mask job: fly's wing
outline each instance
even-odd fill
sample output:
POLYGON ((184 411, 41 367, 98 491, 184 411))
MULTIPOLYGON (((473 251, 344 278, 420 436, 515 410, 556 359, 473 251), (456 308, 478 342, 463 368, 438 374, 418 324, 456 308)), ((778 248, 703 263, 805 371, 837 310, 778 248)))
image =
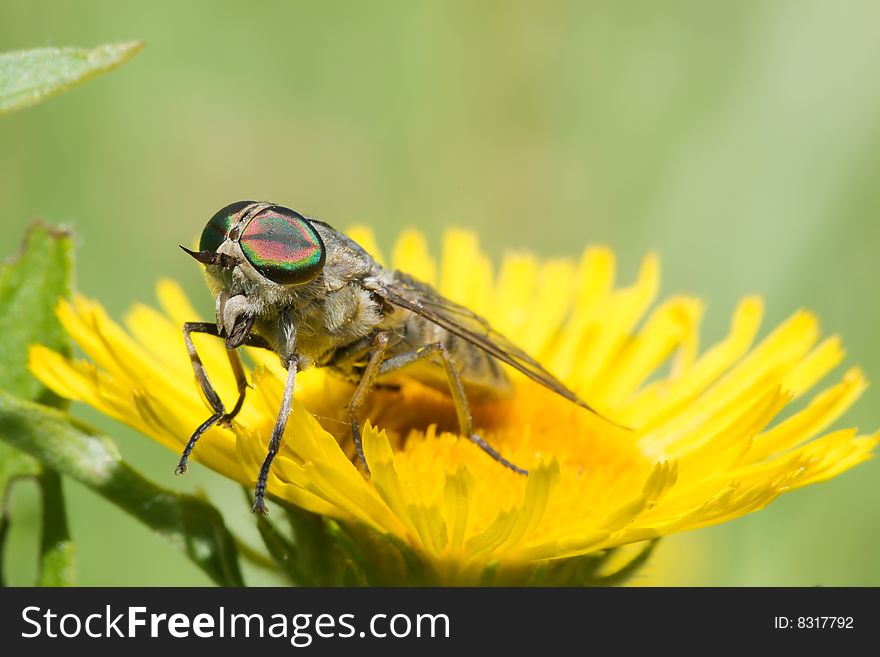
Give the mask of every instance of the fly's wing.
POLYGON ((597 415, 601 415, 581 399, 528 354, 494 329, 487 320, 465 307, 446 299, 430 286, 414 279, 405 273, 397 271, 391 284, 379 284, 378 294, 390 303, 419 315, 485 351, 497 359, 510 365, 530 378, 567 399, 597 415))

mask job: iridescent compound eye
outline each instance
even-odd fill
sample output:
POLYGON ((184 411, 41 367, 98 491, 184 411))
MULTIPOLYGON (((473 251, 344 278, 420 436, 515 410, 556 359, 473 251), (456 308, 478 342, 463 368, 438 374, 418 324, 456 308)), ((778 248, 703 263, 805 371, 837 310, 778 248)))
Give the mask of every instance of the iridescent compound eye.
POLYGON ((311 281, 323 268, 326 256, 325 247, 319 234, 305 218, 292 210, 278 206, 271 206, 253 218, 245 229, 239 241, 242 251, 250 263, 261 275, 278 284, 285 285, 299 285, 311 281))
POLYGON ((215 252, 220 246, 226 238, 229 230, 235 222, 240 211, 249 205, 253 205, 254 201, 238 201, 227 206, 216 213, 209 221, 202 233, 199 246, 199 251, 215 252))

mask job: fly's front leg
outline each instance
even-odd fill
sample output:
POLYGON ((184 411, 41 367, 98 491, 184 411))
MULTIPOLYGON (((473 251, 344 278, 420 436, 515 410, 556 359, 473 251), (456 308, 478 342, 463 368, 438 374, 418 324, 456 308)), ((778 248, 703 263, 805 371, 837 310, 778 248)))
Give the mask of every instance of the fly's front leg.
POLYGON ((527 475, 528 471, 515 465, 506 459, 496 450, 482 439, 473 429, 473 422, 464 388, 459 373, 443 343, 437 342, 389 358, 382 363, 378 374, 385 374, 402 368, 420 360, 439 357, 445 373, 455 408, 461 434, 467 437, 495 460, 504 466, 520 474, 527 475))
POLYGON ((230 412, 226 413, 224 406, 209 379, 207 373, 191 337, 192 333, 203 333, 220 338, 218 327, 216 323, 186 322, 183 329, 185 341, 195 376, 201 389, 213 411, 212 415, 196 429, 190 438, 182 454, 176 470, 176 474, 182 474, 186 472, 188 459, 198 440, 208 430, 217 423, 229 425, 242 408, 248 385, 240 358, 236 350, 227 350, 227 355, 235 377, 239 395, 236 404, 230 412))
POLYGON ((237 387, 238 395, 236 403, 231 411, 223 415, 219 420, 219 424, 231 428, 233 419, 239 414, 244 402, 248 385, 243 366, 237 350, 231 350, 227 349, 227 355, 234 374, 237 387))
POLYGON ((375 383, 376 378, 380 371, 389 340, 388 333, 380 332, 373 336, 373 347, 370 353, 369 360, 347 409, 352 429, 352 436, 355 448, 359 459, 363 465, 367 476, 371 474, 364 455, 358 417, 359 410, 363 405, 375 383))

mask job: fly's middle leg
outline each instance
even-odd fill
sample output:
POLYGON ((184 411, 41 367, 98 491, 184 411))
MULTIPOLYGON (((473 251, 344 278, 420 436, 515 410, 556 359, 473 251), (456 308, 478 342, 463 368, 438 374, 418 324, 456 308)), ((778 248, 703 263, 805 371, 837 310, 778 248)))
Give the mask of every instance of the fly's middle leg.
POLYGON ((291 409, 296 377, 298 369, 298 361, 294 358, 287 365, 288 370, 280 408, 273 430, 266 456, 259 472, 252 511, 259 514, 267 514, 268 510, 265 504, 265 499, 268 477, 272 463, 280 448, 281 442, 291 409))
POLYGON ((442 364, 455 408, 461 434, 467 437, 491 457, 504 466, 520 474, 527 475, 528 471, 510 462, 477 434, 473 431, 473 422, 466 394, 459 373, 446 348, 442 343, 436 342, 392 357, 382 362, 378 374, 382 375, 405 367, 420 360, 438 357, 442 364))

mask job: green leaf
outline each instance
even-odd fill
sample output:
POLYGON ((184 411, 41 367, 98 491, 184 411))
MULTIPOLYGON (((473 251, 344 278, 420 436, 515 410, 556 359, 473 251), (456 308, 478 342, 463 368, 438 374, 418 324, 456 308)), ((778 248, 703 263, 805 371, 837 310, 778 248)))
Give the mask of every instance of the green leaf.
POLYGON ((256 519, 258 531, 269 553, 275 564, 294 585, 303 586, 311 584, 311 579, 303 572, 295 547, 267 517, 257 514, 256 519))
POLYGON ((66 230, 55 228, 36 222, 29 229, 20 252, 6 263, 0 273, 0 346, 0 387, 15 396, 34 401, 55 402, 58 398, 48 398, 46 390, 27 368, 28 348, 31 344, 40 343, 64 354, 70 354, 69 341, 55 314, 55 308, 60 298, 69 298, 72 290, 73 257, 70 235, 66 230))
MULTIPOLYGON (((287 538, 277 526, 265 515, 256 515, 257 528, 266 548, 278 569, 296 586, 328 586, 339 585, 338 577, 343 569, 339 559, 341 555, 337 543, 329 533, 324 518, 293 506, 275 501, 285 512, 293 535, 292 539, 287 538)), ((245 490, 246 499, 251 503, 250 492, 245 490)))
MULTIPOLYGON (((19 254, 8 260, 0 271, 0 369, 0 387, 20 397, 60 407, 67 404, 42 386, 29 372, 27 366, 28 345, 39 342, 61 353, 70 353, 70 342, 53 312, 59 299, 69 297, 72 291, 73 263, 71 239, 67 231, 36 223, 30 227, 19 254)), ((14 480, 25 477, 34 477, 41 487, 43 508, 42 521, 41 580, 52 585, 73 585, 73 544, 69 537, 60 482, 56 474, 43 470, 38 461, 9 445, 0 444, 0 495, 8 499, 8 488, 14 480)), ((9 527, 8 509, 5 503, 0 521, 5 529, 9 527)), ((3 562, 6 531, 0 533, 0 566, 3 562)))
POLYGON ((102 45, 93 49, 71 48, 41 48, 0 54, 0 114, 30 106, 123 64, 140 51, 144 45, 141 41, 102 45))
POLYGON ((164 489, 147 480, 124 462, 112 441, 77 423, 59 411, 0 393, 0 438, 40 460, 46 466, 79 481, 138 519, 182 551, 215 582, 222 585, 243 586, 234 539, 227 529, 219 512, 205 500, 164 489))

